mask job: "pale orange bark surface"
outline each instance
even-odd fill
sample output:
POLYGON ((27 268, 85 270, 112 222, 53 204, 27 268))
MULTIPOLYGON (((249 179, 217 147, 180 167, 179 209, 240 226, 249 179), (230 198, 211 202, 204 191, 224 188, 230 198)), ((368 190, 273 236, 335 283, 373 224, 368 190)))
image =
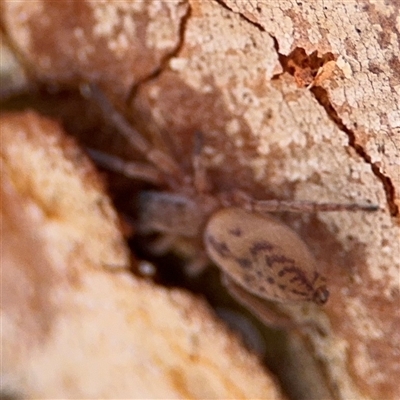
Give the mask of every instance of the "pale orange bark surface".
MULTIPOLYGON (((310 353, 320 360, 333 398, 398 398, 400 394, 396 378, 400 372, 399 258, 400 254, 398 209, 400 188, 399 167, 400 110, 399 105, 399 12, 396 2, 343 1, 315 3, 240 1, 189 1, 159 2, 82 2, 78 11, 67 5, 58 10, 55 2, 3 2, 5 30, 34 75, 49 83, 77 86, 80 81, 97 81, 109 95, 118 100, 129 100, 126 115, 135 120, 146 121, 147 132, 167 138, 184 169, 190 167, 193 132, 199 130, 205 135, 204 162, 212 171, 211 181, 215 188, 228 190, 239 188, 258 198, 279 198, 345 202, 370 201, 381 206, 377 213, 337 213, 280 217, 307 242, 329 279, 331 298, 326 307, 293 306, 284 310, 299 322, 310 318, 320 326, 320 332, 303 332, 308 337, 310 353)), ((125 147, 120 154, 130 154, 125 147)))

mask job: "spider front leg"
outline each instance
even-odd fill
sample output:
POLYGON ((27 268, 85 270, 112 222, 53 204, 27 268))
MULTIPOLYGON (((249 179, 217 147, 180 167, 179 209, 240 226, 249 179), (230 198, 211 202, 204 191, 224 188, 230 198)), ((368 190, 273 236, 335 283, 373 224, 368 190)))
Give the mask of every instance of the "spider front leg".
POLYGON ((336 203, 332 202, 324 203, 318 203, 310 201, 284 200, 275 199, 269 200, 255 200, 245 193, 239 190, 238 190, 229 195, 225 194, 221 196, 221 201, 224 206, 240 206, 248 211, 260 213, 261 214, 286 211, 287 212, 294 212, 313 213, 321 211, 327 212, 330 211, 375 211, 379 210, 379 206, 374 204, 366 203, 336 203))
MULTIPOLYGON (((114 106, 104 93, 95 83, 81 85, 81 91, 84 96, 94 100, 101 110, 105 120, 111 122, 122 136, 125 137, 131 146, 142 155, 157 169, 172 180, 184 181, 184 174, 178 163, 167 153, 156 148, 140 133, 136 130, 120 112, 118 112, 114 106)), ((136 170, 139 168, 128 166, 118 170, 129 176, 131 170, 136 170)), ((112 168, 110 169, 115 169, 115 165, 121 163, 112 161, 109 158, 107 161, 112 168)))
POLYGON ((118 157, 93 149, 86 149, 92 159, 96 162, 96 164, 107 169, 121 174, 132 179, 139 180, 158 185, 164 183, 163 177, 159 169, 149 164, 137 162, 136 161, 132 162, 125 161, 118 157))

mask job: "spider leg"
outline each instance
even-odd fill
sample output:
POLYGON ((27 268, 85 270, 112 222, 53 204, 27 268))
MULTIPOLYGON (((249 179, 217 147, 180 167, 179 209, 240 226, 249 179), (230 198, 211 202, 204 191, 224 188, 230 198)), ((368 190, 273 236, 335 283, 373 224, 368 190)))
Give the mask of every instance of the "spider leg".
POLYGON ((183 174, 180 167, 170 155, 160 150, 153 147, 151 143, 136 130, 131 125, 123 115, 117 111, 113 105, 101 89, 96 84, 90 83, 88 84, 81 85, 81 91, 85 97, 90 97, 97 103, 106 119, 111 121, 119 131, 138 152, 145 156, 147 160, 151 162, 154 166, 166 174, 183 179, 183 174))
MULTIPOLYGON (((163 234, 146 246, 149 251, 156 256, 160 256, 164 255, 173 250, 175 244, 179 237, 176 235, 165 233, 167 234, 163 234)), ((191 277, 196 277, 202 273, 207 267, 209 263, 209 259, 207 255, 204 251, 198 251, 194 258, 189 261, 185 264, 184 269, 187 275, 191 277)))
POLYGON ((279 200, 275 199, 271 200, 255 200, 243 192, 239 191, 235 191, 232 196, 223 198, 222 201, 225 206, 241 206, 249 211, 261 213, 276 212, 280 212, 284 211, 291 212, 295 212, 312 213, 322 211, 378 211, 380 206, 368 203, 336 203, 332 202, 322 203, 318 203, 310 201, 284 200, 279 200))
POLYGON ((192 277, 196 277, 200 275, 207 267, 209 263, 209 258, 206 254, 205 252, 201 251, 195 256, 195 258, 190 261, 186 264, 184 268, 188 276, 192 277))
POLYGON ((31 92, 36 88, 33 84, 25 83, 18 84, 17 86, 9 86, 5 84, 2 83, 2 85, 0 89, 0 102, 4 102, 8 101, 14 97, 30 93, 31 92))
POLYGON ((192 160, 193 160, 194 181, 194 185, 198 193, 203 193, 210 192, 211 188, 207 179, 207 172, 205 167, 201 160, 201 153, 203 146, 203 137, 202 132, 196 131, 194 135, 194 144, 192 160))
POLYGON ((174 244, 177 239, 177 235, 167 234, 163 234, 154 240, 146 246, 149 251, 153 254, 157 256, 161 256, 166 254, 167 253, 172 250, 174 244))
POLYGON ((156 167, 145 163, 135 162, 128 162, 123 160, 118 157, 93 149, 87 149, 87 151, 91 157, 97 164, 110 170, 124 175, 129 178, 140 180, 158 185, 164 182, 160 172, 156 167))

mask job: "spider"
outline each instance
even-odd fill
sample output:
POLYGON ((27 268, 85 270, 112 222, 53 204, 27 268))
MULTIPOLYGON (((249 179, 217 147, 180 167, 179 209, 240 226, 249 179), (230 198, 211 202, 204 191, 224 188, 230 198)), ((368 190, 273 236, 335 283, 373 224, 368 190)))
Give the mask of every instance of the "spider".
POLYGON ((156 185, 163 185, 166 189, 162 191, 146 191, 139 194, 139 217, 138 230, 144 233, 160 233, 169 237, 202 238, 203 247, 194 263, 199 267, 207 264, 210 260, 221 269, 223 282, 232 296, 269 325, 272 317, 264 305, 263 300, 281 303, 296 303, 311 302, 321 305, 326 303, 329 297, 326 281, 309 249, 299 236, 286 225, 268 214, 275 212, 304 212, 356 210, 375 211, 378 207, 371 204, 358 204, 318 203, 303 201, 269 200, 255 200, 239 189, 230 193, 213 194, 200 156, 203 145, 203 137, 199 132, 194 135, 194 149, 192 159, 193 176, 186 175, 175 160, 167 153, 152 146, 114 107, 96 84, 86 84, 81 88, 84 95, 95 100, 105 117, 112 122, 117 130, 127 138, 132 146, 145 157, 148 163, 126 162, 117 157, 91 149, 90 154, 98 164, 131 178, 143 180, 156 185))

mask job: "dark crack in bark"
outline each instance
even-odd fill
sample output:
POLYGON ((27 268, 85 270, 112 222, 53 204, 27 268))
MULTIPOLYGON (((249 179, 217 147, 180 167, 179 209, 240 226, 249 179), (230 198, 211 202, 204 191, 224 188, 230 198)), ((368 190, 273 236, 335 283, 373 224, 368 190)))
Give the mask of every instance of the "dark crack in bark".
MULTIPOLYGON (((309 89, 316 99, 324 108, 328 116, 336 125, 341 130, 348 136, 348 143, 365 162, 370 165, 371 169, 374 174, 381 182, 385 193, 390 214, 394 217, 399 216, 399 208, 395 201, 395 188, 390 178, 382 172, 377 164, 372 162, 371 158, 360 144, 358 144, 355 133, 346 126, 330 102, 328 92, 323 88, 319 86, 315 86, 309 89)), ((287 56, 279 52, 279 44, 277 39, 266 31, 261 25, 251 20, 241 13, 237 13, 246 21, 256 27, 261 31, 269 34, 273 40, 275 49, 277 53, 279 61, 284 72, 275 75, 272 79, 279 79, 283 73, 288 73, 295 76, 296 70, 290 62, 292 54, 294 57, 294 64, 296 64, 296 59, 301 59, 305 55, 305 50, 301 48, 296 48, 287 56)), ((326 62, 334 59, 333 53, 325 53, 322 57, 318 57, 315 51, 309 61, 310 66, 320 67, 326 62)), ((214 0, 223 7, 233 12, 222 0, 214 0)))
POLYGON ((399 209, 395 202, 395 191, 394 186, 390 178, 383 173, 382 172, 377 164, 372 162, 371 158, 360 144, 358 144, 355 133, 346 126, 330 102, 328 92, 323 88, 319 86, 316 86, 310 89, 316 99, 324 108, 329 118, 337 125, 339 129, 346 133, 348 137, 349 144, 364 161, 369 164, 373 173, 381 182, 386 195, 387 202, 390 213, 393 217, 399 216, 399 209))
POLYGON ((135 83, 131 89, 127 100, 127 104, 131 104, 141 86, 153 80, 157 79, 160 75, 168 66, 169 61, 174 57, 178 56, 184 44, 185 40, 185 36, 187 23, 191 15, 192 10, 189 1, 187 0, 187 9, 186 14, 182 16, 180 23, 179 32, 179 39, 177 44, 174 49, 173 49, 162 57, 158 67, 156 67, 154 71, 150 73, 145 77, 135 83))
POLYGON ((260 24, 254 21, 253 21, 242 13, 240 12, 233 11, 227 4, 225 4, 223 0, 214 0, 225 9, 238 15, 245 21, 256 27, 262 32, 266 32, 266 29, 260 24))
MULTIPOLYGON (((396 217, 399 215, 399 208, 396 204, 395 199, 395 189, 391 179, 382 172, 377 164, 372 162, 371 158, 360 144, 358 144, 355 133, 345 125, 335 109, 330 102, 327 90, 320 86, 314 86, 309 89, 314 96, 314 97, 325 110, 329 118, 334 122, 337 127, 347 135, 349 144, 364 161, 369 164, 374 175, 381 181, 386 197, 388 206, 391 216, 396 217)), ((288 73, 292 75, 297 71, 292 68, 287 68, 291 65, 288 62, 288 56, 279 53, 279 44, 276 38, 273 37, 275 48, 278 54, 279 60, 283 69, 283 73, 288 73)), ((327 57, 322 56, 320 59, 329 61, 331 58, 329 53, 327 57)), ((282 73, 274 76, 272 79, 279 79, 282 73)), ((290 54, 297 54, 297 48, 290 54)))

